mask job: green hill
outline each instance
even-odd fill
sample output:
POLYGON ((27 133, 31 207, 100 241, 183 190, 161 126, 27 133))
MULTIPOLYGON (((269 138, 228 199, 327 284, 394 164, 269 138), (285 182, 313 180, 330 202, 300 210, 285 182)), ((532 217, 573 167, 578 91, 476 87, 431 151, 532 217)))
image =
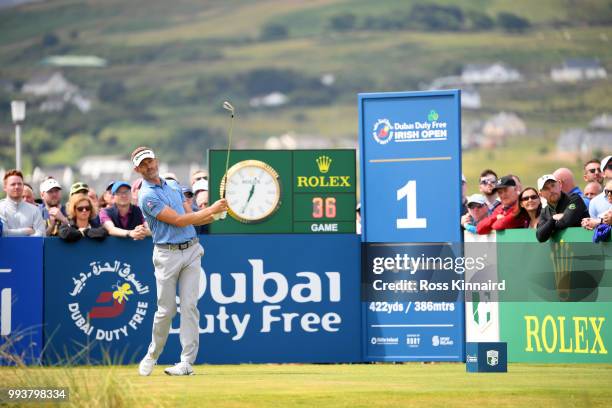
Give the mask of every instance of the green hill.
POLYGON ((0 167, 11 167, 14 155, 8 100, 20 96, 19 87, 35 75, 59 70, 40 63, 50 55, 95 55, 109 62, 105 68, 65 67, 60 70, 93 101, 93 109, 85 115, 71 105, 61 112, 43 113, 36 108, 43 101, 30 97, 24 140, 25 165, 71 164, 87 154, 127 154, 135 145, 147 143, 163 151, 169 161, 201 161, 206 148, 224 146, 228 118, 221 108, 221 101, 229 98, 239 109, 235 132, 240 147, 261 147, 266 138, 291 131, 306 135, 317 135, 341 146, 357 138, 357 92, 414 90, 440 76, 458 75, 465 64, 501 61, 521 71, 526 81, 509 86, 495 85, 478 87, 484 104, 481 110, 463 112, 463 119, 482 119, 502 110, 515 112, 528 123, 529 135, 524 141, 510 141, 505 148, 491 152, 467 152, 464 159, 465 174, 471 178, 484 166, 531 176, 557 164, 552 142, 563 128, 585 126, 595 115, 608 111, 612 105, 612 85, 608 79, 559 86, 548 79, 550 68, 568 58, 597 58, 610 73, 612 69, 612 1, 526 0, 337 1, 245 1, 239 2, 184 0, 169 2, 160 0, 100 1, 55 0, 0 10, 0 78, 6 86, 0 88, 0 167), (274 108, 250 107, 249 99, 277 91, 288 96, 287 104, 274 108), (334 83, 321 84, 322 75, 332 74, 334 83))

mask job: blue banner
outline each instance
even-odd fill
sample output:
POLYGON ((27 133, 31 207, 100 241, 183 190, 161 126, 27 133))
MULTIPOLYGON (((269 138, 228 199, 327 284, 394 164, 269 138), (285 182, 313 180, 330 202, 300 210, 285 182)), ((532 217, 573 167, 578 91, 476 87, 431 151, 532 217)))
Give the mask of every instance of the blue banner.
MULTIPOLYGON (((225 235, 200 237, 205 251, 199 288, 200 332, 200 350, 196 363, 295 362, 355 362, 361 360, 359 290, 359 237, 353 234, 328 236, 286 235, 225 235)), ((156 308, 151 241, 131 242, 118 239, 107 239, 104 243, 90 242, 68 244, 48 238, 45 251, 46 332, 49 345, 46 355, 49 362, 97 363, 105 359, 125 363, 141 359, 151 339, 152 318, 156 308), (69 264, 60 261, 70 259, 69 264)), ((172 324, 171 334, 158 363, 165 364, 177 362, 180 356, 179 327, 180 311, 172 324)))
POLYGON ((0 239, 0 351, 0 365, 13 364, 17 362, 36 363, 40 360, 43 341, 42 334, 43 312, 43 238, 15 237, 11 238, 5 237, 0 239))

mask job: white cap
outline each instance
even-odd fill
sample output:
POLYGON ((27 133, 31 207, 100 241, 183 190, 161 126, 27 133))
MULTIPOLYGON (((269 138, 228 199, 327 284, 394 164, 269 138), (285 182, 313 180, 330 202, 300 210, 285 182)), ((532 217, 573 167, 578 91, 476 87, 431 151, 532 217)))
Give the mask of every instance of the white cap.
POLYGON ((146 149, 148 150, 143 150, 139 152, 135 155, 133 159, 133 163, 135 167, 138 167, 139 165, 144 159, 149 158, 155 158, 155 156, 152 150, 146 149))
POLYGON ((161 177, 167 180, 169 180, 167 179, 173 180, 178 182, 178 179, 175 173, 171 172, 168 172, 160 174, 160 178, 161 177))
POLYGON ((53 178, 51 178, 44 180, 40 185, 40 192, 47 192, 54 188, 58 188, 61 189, 61 185, 58 182, 58 181, 53 178))
POLYGON ((552 175, 551 174, 547 174, 540 177, 537 181, 537 186, 539 191, 541 191, 544 187, 545 183, 548 181, 553 181, 557 182, 559 180, 552 175))
POLYGON ((201 190, 208 191, 209 186, 208 185, 208 181, 204 179, 203 179, 196 181, 192 186, 192 190, 194 194, 197 194, 198 191, 203 191, 201 190))
POLYGON ((472 204, 470 203, 486 204, 486 198, 481 194, 473 194, 467 197, 467 205, 472 204))
POLYGON ((602 173, 605 172, 608 162, 612 159, 612 155, 606 157, 602 160, 600 165, 600 169, 602 173))

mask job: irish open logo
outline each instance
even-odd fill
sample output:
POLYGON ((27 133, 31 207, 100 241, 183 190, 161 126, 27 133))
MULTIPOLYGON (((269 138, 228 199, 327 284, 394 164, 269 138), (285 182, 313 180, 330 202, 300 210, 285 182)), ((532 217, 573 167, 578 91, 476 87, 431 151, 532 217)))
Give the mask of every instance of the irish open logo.
POLYGON ((372 134, 376 142, 382 145, 389 143, 393 138, 393 129, 391 124, 388 119, 380 119, 376 121, 373 127, 373 132, 372 134))
POLYGON ((138 330, 149 310, 149 305, 144 295, 150 292, 149 287, 142 284, 131 270, 131 265, 116 260, 112 263, 90 262, 88 272, 80 272, 78 276, 72 276, 74 288, 68 293, 71 298, 67 306, 68 312, 75 326, 93 340, 110 342, 129 337, 130 333, 138 330))

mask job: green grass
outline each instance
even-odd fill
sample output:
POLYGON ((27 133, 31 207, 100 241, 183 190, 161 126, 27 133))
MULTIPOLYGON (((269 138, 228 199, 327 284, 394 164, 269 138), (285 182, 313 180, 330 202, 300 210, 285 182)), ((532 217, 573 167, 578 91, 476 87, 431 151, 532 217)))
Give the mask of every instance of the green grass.
POLYGON ((511 364, 507 374, 481 374, 465 373, 465 365, 452 363, 432 364, 409 363, 405 364, 309 365, 241 365, 199 366, 195 368, 197 375, 189 377, 169 377, 163 374, 163 367, 157 367, 151 377, 138 377, 136 366, 118 367, 53 368, 0 368, 1 387, 24 386, 15 379, 27 377, 40 383, 31 382, 29 386, 46 386, 45 378, 52 379, 51 384, 58 386, 67 373, 75 382, 71 387, 73 406, 104 406, 104 401, 91 404, 90 400, 99 400, 99 393, 83 391, 90 385, 108 384, 104 391, 112 396, 113 406, 136 406, 285 407, 448 407, 494 406, 499 407, 576 407, 606 407, 612 397, 612 365, 557 365, 511 364))

